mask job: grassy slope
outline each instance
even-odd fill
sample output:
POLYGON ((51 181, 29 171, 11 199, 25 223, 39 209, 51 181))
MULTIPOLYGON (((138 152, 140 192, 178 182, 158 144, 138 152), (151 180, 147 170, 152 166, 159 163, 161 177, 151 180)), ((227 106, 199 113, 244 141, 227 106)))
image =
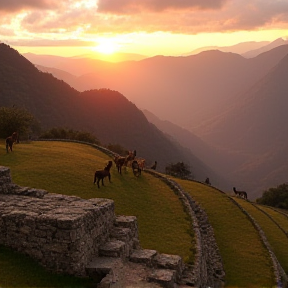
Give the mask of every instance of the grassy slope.
POLYGON ((182 186, 205 210, 208 216, 210 222, 214 229, 216 239, 223 261, 226 274, 226 287, 271 287, 275 284, 271 261, 268 252, 264 247, 257 232, 252 224, 241 210, 230 200, 228 196, 211 187, 191 181, 178 181, 182 186))
MULTIPOLYGON (((265 234, 269 243, 270 243, 272 249, 281 265, 286 273, 288 273, 288 239, 286 234, 266 215, 260 210, 262 209, 257 209, 257 204, 256 207, 250 203, 241 199, 236 199, 240 204, 257 222, 261 227, 265 234)), ((274 219, 275 214, 271 212, 269 213, 274 219)), ((263 209, 263 205, 259 207, 263 209)), ((277 217, 278 221, 279 221, 278 215, 277 217)))
MULTIPOLYGON (((6 154, 4 145, 0 147, 0 165, 10 167, 13 182, 19 185, 44 189, 50 192, 79 196, 86 199, 91 198, 109 198, 115 200, 115 213, 120 214, 137 216, 140 238, 140 243, 143 248, 155 249, 162 253, 177 254, 182 256, 187 261, 193 261, 192 247, 193 237, 189 220, 183 209, 182 205, 178 198, 168 186, 158 179, 146 173, 137 179, 130 170, 124 171, 122 176, 118 174, 115 165, 112 169, 112 183, 108 183, 108 179, 104 180, 105 186, 99 189, 93 183, 95 169, 103 169, 110 157, 90 146, 81 144, 62 142, 34 142, 15 145, 13 153, 6 154)), ((1 271, 6 268, 0 264, 1 271)), ((0 286, 3 285, 0 278, 0 286)))
POLYGON ((258 208, 262 210, 270 216, 280 227, 282 229, 288 234, 288 215, 271 207, 261 205, 257 205, 258 208))
MULTIPOLYGON (((155 249, 161 252, 179 254, 187 260, 193 259, 192 248, 193 234, 191 238, 190 224, 177 196, 164 183, 148 174, 144 174, 138 178, 134 177, 131 170, 124 171, 121 177, 114 166, 112 170, 112 184, 105 178, 105 187, 97 188, 93 183, 93 177, 95 169, 102 169, 109 160, 108 156, 89 146, 80 144, 56 142, 34 142, 29 144, 23 143, 15 146, 15 151, 7 155, 3 145, 0 149, 0 165, 11 167, 12 181, 22 186, 42 188, 52 192, 70 195, 77 195, 85 199, 97 197, 110 198, 115 201, 115 214, 136 215, 138 220, 141 247, 155 249)), ((267 251, 263 246, 259 236, 251 223, 236 205, 230 200, 228 196, 210 187, 191 181, 177 180, 206 211, 215 232, 216 240, 219 246, 226 273, 226 287, 271 287, 275 284, 271 261, 267 251)), ((14 267, 19 274, 21 281, 11 285, 0 280, 0 287, 20 287, 29 279, 38 279, 34 287, 45 286, 47 279, 68 287, 79 287, 78 283, 72 286, 70 279, 57 279, 55 275, 50 274, 34 264, 26 270, 17 262, 18 254, 0 246, 0 265, 1 275, 8 273, 13 277, 14 267), (37 269, 43 271, 35 273, 37 269)), ((248 202, 234 198, 245 208, 253 213, 254 209, 258 210, 258 222, 264 230, 271 245, 277 245, 280 252, 284 249, 283 260, 279 254, 281 264, 287 261, 285 241, 277 226, 270 223, 271 228, 266 228, 266 216, 248 202), (266 233, 265 229, 271 229, 270 233, 266 233)), ((265 211, 286 231, 287 227, 286 217, 264 206, 265 211)), ((84 287, 89 287, 89 283, 82 283, 84 287)), ((57 284, 52 284, 48 287, 58 287, 57 284)))

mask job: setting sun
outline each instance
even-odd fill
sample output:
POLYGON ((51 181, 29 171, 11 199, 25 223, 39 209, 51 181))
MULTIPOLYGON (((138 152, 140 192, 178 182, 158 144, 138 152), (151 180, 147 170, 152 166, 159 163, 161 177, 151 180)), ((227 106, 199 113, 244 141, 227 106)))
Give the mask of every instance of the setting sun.
POLYGON ((110 55, 108 54, 112 54, 118 51, 120 47, 119 44, 115 43, 115 41, 111 39, 103 39, 99 41, 99 43, 93 50, 100 53, 110 55))

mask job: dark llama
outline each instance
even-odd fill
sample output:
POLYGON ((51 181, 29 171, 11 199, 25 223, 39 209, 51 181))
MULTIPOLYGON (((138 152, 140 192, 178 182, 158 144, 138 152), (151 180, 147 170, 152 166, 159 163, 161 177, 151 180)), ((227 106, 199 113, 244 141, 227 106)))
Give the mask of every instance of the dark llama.
POLYGON ((237 191, 235 187, 233 187, 233 190, 237 197, 238 196, 242 198, 247 199, 247 192, 243 191, 237 191))
POLYGON ((16 132, 15 131, 12 135, 6 138, 6 150, 8 154, 9 152, 9 148, 12 153, 12 148, 14 143, 17 141, 18 137, 18 133, 16 132))
POLYGON ((111 184, 111 178, 110 169, 112 166, 112 161, 110 160, 107 165, 103 170, 97 170, 94 175, 94 185, 97 179, 97 184, 98 188, 100 188, 99 183, 101 179, 102 182, 102 186, 104 186, 104 178, 108 176, 109 181, 111 184))

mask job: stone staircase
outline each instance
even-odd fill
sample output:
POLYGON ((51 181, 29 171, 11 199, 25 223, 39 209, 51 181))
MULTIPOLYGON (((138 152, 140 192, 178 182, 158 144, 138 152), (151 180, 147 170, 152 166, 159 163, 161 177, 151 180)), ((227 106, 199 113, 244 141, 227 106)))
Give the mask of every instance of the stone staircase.
MULTIPOLYGON (((184 269, 184 264, 180 256, 175 255, 161 254, 154 250, 141 249, 139 244, 137 222, 136 217, 132 216, 117 216, 114 227, 110 233, 110 239, 105 243, 99 247, 99 255, 92 260, 86 267, 86 271, 89 276, 95 279, 98 283, 97 287, 102 288, 128 288, 145 287, 150 288, 163 287, 172 288, 179 287, 184 269)), ((186 287, 182 285, 181 287, 186 287)))

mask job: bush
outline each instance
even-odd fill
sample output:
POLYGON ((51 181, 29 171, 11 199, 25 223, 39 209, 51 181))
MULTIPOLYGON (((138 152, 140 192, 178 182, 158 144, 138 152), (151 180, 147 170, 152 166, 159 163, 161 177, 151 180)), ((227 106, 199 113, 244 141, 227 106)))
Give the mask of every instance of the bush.
POLYGON ((283 209, 288 209, 288 183, 283 183, 275 188, 271 188, 268 190, 264 191, 264 192, 261 198, 256 199, 257 203, 283 209))
POLYGON ((80 131, 76 131, 72 129, 58 128, 53 128, 51 129, 46 131, 39 137, 42 139, 66 139, 79 141, 91 143, 96 144, 100 144, 100 142, 95 136, 88 132, 80 131))
POLYGON ((23 108, 19 108, 14 106, 12 107, 0 107, 0 138, 6 138, 12 135, 13 132, 17 132, 20 137, 26 139, 30 137, 34 134, 40 134, 40 125, 38 121, 30 112, 23 108))
POLYGON ((105 147, 111 151, 120 155, 127 155, 127 149, 126 149, 119 144, 109 144, 105 147))
POLYGON ((182 179, 193 179, 193 177, 189 166, 183 162, 179 162, 175 164, 172 163, 167 166, 166 165, 165 172, 166 174, 175 177, 182 179))

